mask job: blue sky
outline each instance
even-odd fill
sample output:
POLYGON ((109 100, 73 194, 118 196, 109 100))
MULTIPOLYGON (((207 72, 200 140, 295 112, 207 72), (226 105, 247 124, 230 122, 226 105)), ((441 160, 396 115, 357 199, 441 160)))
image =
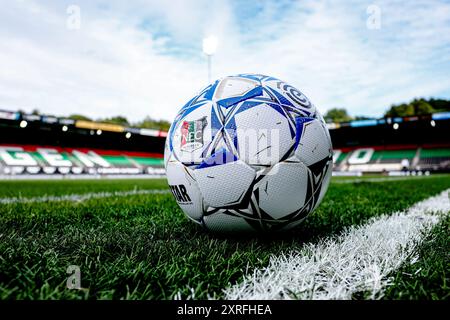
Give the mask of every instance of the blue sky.
POLYGON ((346 107, 352 115, 380 116, 391 104, 408 101, 416 97, 433 97, 450 98, 450 2, 433 0, 401 1, 172 1, 139 0, 127 1, 50 1, 12 0, 3 2, 0 14, 0 109, 22 109, 28 111, 37 108, 43 112, 64 115, 82 113, 95 118, 123 114, 135 122, 146 115, 171 120, 187 100, 207 84, 206 58, 201 51, 201 39, 210 34, 219 38, 219 47, 213 59, 213 77, 252 72, 273 75, 288 82, 303 91, 323 113, 334 107, 346 107), (74 14, 67 8, 74 4, 80 11, 79 28, 73 28, 74 14))

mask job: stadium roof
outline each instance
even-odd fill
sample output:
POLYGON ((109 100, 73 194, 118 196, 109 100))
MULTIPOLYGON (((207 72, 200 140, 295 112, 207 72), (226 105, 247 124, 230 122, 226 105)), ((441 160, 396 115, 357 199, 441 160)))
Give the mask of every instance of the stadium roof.
POLYGON ((337 129, 343 127, 361 127, 381 125, 399 123, 406 122, 410 122, 422 120, 443 120, 450 119, 450 112, 442 112, 438 113, 431 114, 418 116, 400 117, 390 117, 375 119, 360 120, 356 120, 348 122, 332 123, 326 123, 329 130, 337 129))
POLYGON ((27 121, 38 121, 49 124, 72 125, 77 128, 92 130, 99 130, 113 132, 129 132, 133 134, 137 134, 156 137, 167 137, 167 132, 165 131, 142 128, 127 127, 122 125, 82 120, 76 120, 65 118, 51 116, 28 114, 17 111, 0 110, 0 119, 18 121, 24 120, 27 121))

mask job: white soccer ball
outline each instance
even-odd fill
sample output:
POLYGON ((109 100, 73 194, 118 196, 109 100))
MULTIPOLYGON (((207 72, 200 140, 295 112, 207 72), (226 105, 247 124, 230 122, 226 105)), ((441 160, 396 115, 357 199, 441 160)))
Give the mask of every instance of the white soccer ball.
POLYGON ((289 229, 298 225, 318 206, 325 194, 330 180, 332 167, 332 146, 330 136, 322 117, 312 103, 297 89, 278 79, 268 76, 252 74, 241 74, 220 79, 205 88, 181 109, 171 126, 166 142, 164 163, 170 188, 178 204, 189 218, 214 232, 276 231, 289 229))

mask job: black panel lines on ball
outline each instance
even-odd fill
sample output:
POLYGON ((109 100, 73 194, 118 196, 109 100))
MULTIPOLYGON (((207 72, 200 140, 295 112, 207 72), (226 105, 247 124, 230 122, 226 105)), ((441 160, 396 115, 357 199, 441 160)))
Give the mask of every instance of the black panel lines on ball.
POLYGON ((209 216, 214 214, 220 211, 220 208, 211 208, 211 207, 205 212, 203 212, 203 216, 209 216))
POLYGON ((293 141, 292 144, 284 155, 281 157, 280 162, 282 162, 292 157, 295 151, 295 144, 293 141))
POLYGON ((327 165, 329 161, 332 161, 332 156, 329 156, 309 166, 308 167, 314 175, 318 176, 323 170, 327 165))

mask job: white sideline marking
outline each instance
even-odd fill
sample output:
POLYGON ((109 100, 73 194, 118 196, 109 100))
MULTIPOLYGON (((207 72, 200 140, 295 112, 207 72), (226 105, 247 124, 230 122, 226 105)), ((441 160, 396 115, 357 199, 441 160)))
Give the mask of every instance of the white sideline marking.
POLYGON ((370 182, 388 182, 395 181, 410 180, 419 179, 430 178, 433 176, 408 176, 406 177, 392 177, 372 178, 358 178, 354 179, 336 180, 331 180, 332 183, 343 184, 349 183, 370 182))
POLYGON ((61 201, 79 202, 97 198, 116 197, 122 197, 134 195, 157 194, 165 194, 170 193, 170 190, 164 189, 153 189, 151 190, 137 190, 127 191, 105 192, 94 193, 78 194, 73 194, 57 196, 44 196, 27 198, 23 197, 0 198, 0 204, 28 203, 51 202, 63 202, 61 201))
POLYGON ((363 291, 368 292, 370 298, 375 299, 382 297, 384 288, 390 284, 389 274, 400 267, 431 228, 438 223, 443 214, 450 213, 449 188, 438 195, 419 202, 405 211, 374 218, 364 225, 351 227, 344 231, 341 235, 320 241, 314 244, 307 244, 298 250, 271 257, 268 266, 262 269, 256 270, 241 282, 224 290, 225 299, 351 299, 354 293, 363 291))

